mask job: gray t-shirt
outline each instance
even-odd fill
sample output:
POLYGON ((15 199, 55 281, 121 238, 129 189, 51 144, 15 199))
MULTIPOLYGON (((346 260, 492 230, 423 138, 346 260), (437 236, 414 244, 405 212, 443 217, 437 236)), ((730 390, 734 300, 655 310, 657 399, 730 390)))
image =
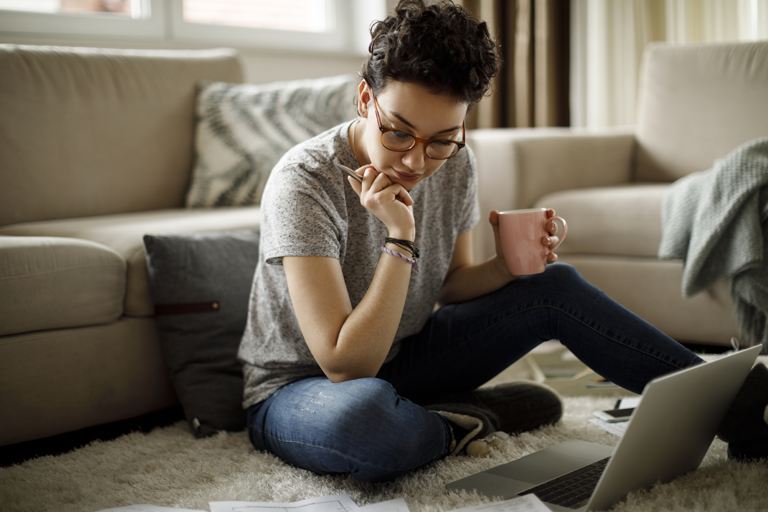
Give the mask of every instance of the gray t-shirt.
MULTIPOLYGON (((251 292, 248 321, 238 354, 244 366, 245 388, 243 404, 246 408, 266 399, 280 387, 293 381, 323 374, 305 342, 293 309, 282 264, 283 256, 327 256, 339 259, 352 306, 356 307, 367 291, 380 257, 387 231, 383 223, 365 209, 343 173, 332 164, 333 160, 354 169, 359 167, 348 141, 349 122, 333 128, 293 148, 277 163, 268 180, 262 197, 260 255, 251 292)), ((449 266, 456 237, 472 229, 479 219, 476 165, 471 151, 466 147, 411 191, 416 228, 416 245, 420 253, 419 274, 412 273, 403 314, 387 362, 397 354, 402 339, 419 332, 425 324, 436 302, 449 266)))

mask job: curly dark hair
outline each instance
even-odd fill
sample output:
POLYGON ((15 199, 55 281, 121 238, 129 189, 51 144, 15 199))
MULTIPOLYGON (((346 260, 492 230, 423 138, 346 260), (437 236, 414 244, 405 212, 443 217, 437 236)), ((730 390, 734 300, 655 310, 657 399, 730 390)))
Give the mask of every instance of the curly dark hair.
POLYGON ((447 94, 468 104, 470 108, 490 91, 492 78, 499 73, 500 59, 495 41, 491 38, 485 22, 480 21, 469 14, 463 7, 455 5, 449 0, 443 0, 429 5, 423 0, 401 0, 395 8, 394 14, 372 25, 369 54, 362 66, 361 75, 376 93, 393 80, 419 84, 438 94, 447 94))

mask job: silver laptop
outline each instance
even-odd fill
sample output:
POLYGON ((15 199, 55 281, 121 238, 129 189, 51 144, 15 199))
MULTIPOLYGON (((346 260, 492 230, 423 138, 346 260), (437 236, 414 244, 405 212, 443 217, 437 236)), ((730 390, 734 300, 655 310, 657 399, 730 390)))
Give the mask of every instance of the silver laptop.
POLYGON ((719 358, 714 361, 689 368, 655 379, 648 384, 623 436, 615 448, 577 440, 571 440, 448 484, 447 489, 474 490, 485 495, 509 499, 526 494, 535 493, 553 511, 585 510, 596 511, 608 509, 633 490, 650 487, 658 481, 667 482, 682 474, 695 470, 704 458, 731 403, 740 389, 761 350, 760 345, 719 358), (576 479, 576 483, 568 483, 572 476, 576 479), (569 493, 571 498, 557 497, 569 493))

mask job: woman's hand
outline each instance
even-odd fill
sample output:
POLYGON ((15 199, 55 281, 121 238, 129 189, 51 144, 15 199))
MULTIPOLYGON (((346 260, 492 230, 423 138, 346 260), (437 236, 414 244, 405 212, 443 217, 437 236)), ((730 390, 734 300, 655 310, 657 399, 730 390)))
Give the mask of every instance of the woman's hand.
POLYGON ((413 240, 415 235, 415 222, 412 209, 413 201, 406 189, 399 184, 393 182, 386 174, 378 172, 371 164, 354 171, 363 176, 362 184, 350 177, 347 178, 351 186, 359 196, 362 205, 376 217, 384 223, 391 236, 413 240))
POLYGON ((492 227, 494 235, 496 255, 495 261, 496 263, 496 268, 499 273, 507 279, 511 280, 516 278, 517 276, 512 275, 509 271, 503 252, 501 241, 499 223, 499 216, 498 211, 494 210, 490 212, 489 221, 492 227))
MULTIPOLYGON (((542 237, 541 243, 549 249, 547 256, 547 262, 552 263, 556 262, 558 258, 551 248, 557 244, 559 240, 557 236, 558 230, 558 224, 551 218, 555 216, 555 211, 551 209, 546 210, 547 221, 545 227, 550 236, 542 237)), ((494 210, 490 212, 489 221, 492 227, 494 234, 496 254, 496 258, 498 262, 498 270, 502 273, 514 278, 509 272, 504 256, 500 236, 498 211, 494 210)))
POLYGON ((547 259, 548 263, 553 263, 557 261, 558 257, 551 249, 554 246, 558 244, 559 238, 556 236, 558 232, 558 224, 551 218, 555 216, 555 211, 552 209, 548 209, 546 213, 548 220, 545 226, 545 228, 551 236, 542 238, 542 244, 551 250, 547 253, 547 259))

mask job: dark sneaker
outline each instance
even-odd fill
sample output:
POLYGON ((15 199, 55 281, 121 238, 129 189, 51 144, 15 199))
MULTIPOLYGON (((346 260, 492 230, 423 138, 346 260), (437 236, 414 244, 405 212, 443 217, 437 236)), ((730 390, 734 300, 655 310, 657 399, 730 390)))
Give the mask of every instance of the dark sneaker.
POLYGON ((466 454, 472 456, 486 456, 490 451, 490 435, 498 430, 499 423, 492 411, 471 405, 459 403, 443 403, 429 405, 424 408, 441 415, 449 422, 454 437, 450 451, 450 455, 466 454))
POLYGON ((462 403, 489 410, 498 418, 499 425, 498 430, 510 434, 516 434, 533 430, 543 426, 557 423, 561 419, 563 412, 563 402, 556 392, 547 386, 539 383, 528 381, 517 381, 499 385, 492 388, 482 388, 474 391, 462 393, 455 393, 439 397, 435 400, 444 403, 462 403))
POLYGON ((752 462, 768 460, 768 439, 749 442, 730 442, 727 451, 729 460, 736 460, 744 462, 752 462))
POLYGON ((768 368, 761 363, 753 367, 739 392, 730 407, 718 432, 718 436, 723 440, 729 443, 729 459, 768 459, 768 368))

